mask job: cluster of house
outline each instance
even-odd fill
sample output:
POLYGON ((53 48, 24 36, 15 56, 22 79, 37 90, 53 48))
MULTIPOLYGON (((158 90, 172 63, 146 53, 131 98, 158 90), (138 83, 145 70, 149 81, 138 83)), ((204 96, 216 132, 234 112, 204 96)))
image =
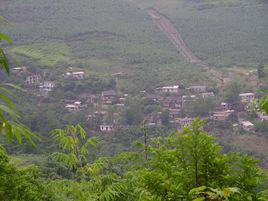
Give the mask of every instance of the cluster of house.
POLYGON ((26 75, 25 83, 27 86, 31 86, 38 87, 40 91, 41 95, 45 96, 49 95, 47 94, 52 91, 55 86, 55 82, 53 81, 44 80, 43 76, 39 74, 33 74, 27 71, 27 67, 23 66, 21 67, 16 67, 11 69, 13 74, 14 74, 17 76, 21 76, 26 75))
MULTIPOLYGON (((214 97, 214 93, 209 91, 207 86, 191 86, 185 89, 191 93, 188 93, 192 95, 179 95, 180 88, 177 84, 173 86, 169 86, 161 87, 156 89, 156 93, 152 94, 146 94, 146 91, 142 91, 141 94, 142 98, 158 103, 168 110, 168 116, 169 124, 178 129, 179 130, 183 127, 190 125, 194 119, 193 117, 187 117, 181 118, 181 110, 184 104, 188 102, 194 101, 201 97, 205 99, 205 98, 214 97)), ((76 111, 83 107, 83 103, 93 103, 97 104, 100 103, 103 105, 114 105, 120 107, 124 107, 127 96, 127 94, 122 95, 124 96, 119 97, 115 90, 110 90, 106 91, 103 91, 99 97, 93 94, 81 94, 77 100, 70 104, 66 104, 66 108, 71 112, 76 111)), ((103 111, 98 111, 88 116, 87 118, 93 120, 97 118, 101 119, 101 123, 98 129, 103 132, 112 132, 120 128, 124 128, 120 124, 119 117, 118 113, 115 113, 116 118, 113 116, 113 121, 107 122, 107 112, 103 111)), ((235 112, 229 103, 222 102, 216 107, 214 112, 210 116, 202 118, 208 120, 212 120, 216 122, 223 122, 227 120, 229 116, 235 112)), ((148 126, 163 126, 162 117, 162 112, 152 112, 144 118, 148 126)), ((239 95, 241 99, 241 103, 244 105, 245 109, 249 109, 250 105, 252 101, 255 97, 254 93, 244 93, 239 95)), ((241 119, 240 124, 245 130, 251 130, 253 126, 252 127, 252 123, 241 119)), ((267 120, 268 117, 260 113, 260 119, 267 120)))
MULTIPOLYGON (((157 103, 167 110, 168 110, 168 123, 178 129, 189 125, 193 122, 194 118, 190 117, 181 118, 181 109, 183 108, 184 104, 195 101, 200 98, 204 99, 214 97, 215 95, 207 86, 199 85, 190 86, 187 88, 183 88, 184 93, 186 89, 188 95, 181 95, 182 86, 178 85, 172 85, 168 86, 164 86, 156 88, 154 93, 147 94, 147 91, 141 91, 140 97, 157 103)), ((128 94, 124 94, 119 96, 115 90, 106 90, 99 95, 88 93, 83 93, 78 96, 76 100, 63 100, 65 107, 68 112, 74 112, 79 111, 91 104, 96 106, 111 105, 117 106, 117 108, 121 108, 125 107, 125 104, 128 94)), ((87 116, 88 121, 94 121, 101 120, 100 125, 98 129, 103 132, 112 132, 119 128, 123 127, 119 122, 119 113, 109 114, 105 111, 96 111, 87 116)), ((37 74, 27 74, 25 82, 27 86, 34 86, 39 88, 41 95, 46 96, 55 88, 55 81, 44 80, 44 76, 37 74)), ((210 116, 203 118, 219 122, 223 122, 227 120, 231 114, 235 112, 229 103, 221 102, 210 116)), ((163 126, 162 117, 162 112, 153 112, 145 117, 145 120, 149 126, 163 126)), ((252 102, 255 98, 255 93, 243 93, 238 95, 245 110, 249 110, 252 102)), ((63 77, 67 78, 80 80, 85 79, 85 72, 81 71, 72 71, 64 74, 63 77)), ((251 122, 244 120, 239 120, 239 124, 246 130, 251 130, 255 127, 251 122)), ((25 67, 12 68, 12 72, 18 75, 26 74, 27 68, 25 67)), ((268 120, 268 116, 258 113, 258 117, 263 121, 268 120)))
MULTIPOLYGON (((20 76, 21 75, 27 75, 25 80, 25 84, 28 86, 31 86, 38 87, 41 95, 46 96, 47 96, 49 92, 53 91, 53 90, 55 86, 55 81, 44 80, 44 77, 46 77, 39 74, 33 74, 27 71, 27 67, 23 66, 24 67, 18 67, 12 68, 12 72, 16 75, 20 76)), ((63 75, 66 78, 70 78, 74 79, 81 80, 85 78, 85 72, 83 71, 75 71, 71 72, 68 72, 63 75)), ((74 107, 72 108, 76 108, 78 107, 74 107)))
MULTIPOLYGON (((193 122, 194 118, 190 117, 180 118, 181 109, 185 103, 191 101, 195 101, 198 97, 207 98, 215 96, 213 92, 209 91, 207 86, 201 86, 197 85, 186 88, 190 93, 192 95, 184 96, 186 95, 179 96, 180 89, 179 85, 175 85, 171 86, 166 86, 157 88, 158 93, 167 93, 171 95, 163 97, 159 94, 152 95, 148 95, 147 98, 151 100, 162 104, 164 108, 168 109, 169 113, 169 123, 175 125, 179 130, 183 127, 187 126, 193 122)), ((210 116, 202 118, 208 120, 212 120, 215 122, 224 122, 235 112, 232 108, 231 104, 225 102, 221 102, 215 109, 210 116)), ((239 95, 243 109, 247 111, 251 109, 253 100, 255 99, 255 93, 241 93, 239 95)), ((147 116, 146 120, 147 120, 149 125, 162 125, 161 118, 161 112, 153 113, 147 116)), ((239 123, 238 126, 241 126, 244 130, 251 131, 254 127, 253 123, 248 121, 239 119, 239 123)), ((258 116, 261 121, 265 121, 268 120, 268 116, 258 112, 258 116)))
MULTIPOLYGON (((206 98, 213 97, 215 96, 213 92, 209 91, 207 86, 199 85, 191 86, 185 89, 183 89, 188 91, 190 95, 179 95, 181 90, 180 86, 178 85, 173 85, 169 86, 165 86, 156 88, 157 93, 152 95, 152 94, 146 96, 146 98, 150 100, 161 104, 168 112, 169 116, 168 115, 169 123, 178 129, 182 129, 181 128, 189 125, 193 122, 194 118, 190 117, 187 117, 181 118, 181 109, 186 103, 195 101, 196 100, 201 97, 205 99, 206 98)), ((157 112, 159 113, 153 113, 147 116, 146 119, 149 125, 156 125, 160 126, 162 125, 161 118, 161 112, 157 112)))

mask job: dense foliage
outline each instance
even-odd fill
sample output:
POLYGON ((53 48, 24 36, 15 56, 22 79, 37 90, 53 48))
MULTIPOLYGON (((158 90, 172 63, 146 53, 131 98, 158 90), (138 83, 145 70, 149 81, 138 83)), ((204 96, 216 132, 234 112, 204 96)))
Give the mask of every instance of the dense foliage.
POLYGON ((3 147, 0 147, 0 200, 5 201, 25 201, 29 200, 36 201, 44 201, 53 200, 53 195, 49 191, 46 182, 41 178, 41 174, 40 169, 35 166, 31 166, 21 169, 16 168, 14 164, 10 163, 7 155, 3 147))
MULTIPOLYGON (((241 155, 236 153, 222 153, 221 147, 216 143, 214 138, 210 136, 202 130, 203 122, 196 120, 192 126, 184 129, 182 133, 171 133, 169 137, 163 137, 154 139, 149 145, 139 143, 136 145, 140 147, 140 152, 123 152, 114 157, 102 157, 95 160, 86 162, 80 168, 85 172, 73 180, 68 179, 68 176, 58 175, 66 179, 50 181, 54 193, 58 196, 59 200, 99 200, 134 200, 192 200, 198 197, 201 200, 203 194, 208 200, 232 200, 236 201, 247 200, 265 200, 267 195, 264 190, 267 188, 262 170, 257 167, 257 162, 250 157, 241 155), (199 186, 209 186, 207 191, 205 187, 199 186)), ((70 146, 68 141, 66 146, 70 146)))

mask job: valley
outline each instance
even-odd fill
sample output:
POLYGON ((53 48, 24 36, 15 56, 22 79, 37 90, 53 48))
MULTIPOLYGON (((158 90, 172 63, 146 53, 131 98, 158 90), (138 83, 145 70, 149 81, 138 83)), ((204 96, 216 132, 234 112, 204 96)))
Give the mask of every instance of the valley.
POLYGON ((0 117, 1 145, 0 150, 8 177, 29 174, 31 178, 20 177, 22 185, 39 178, 49 193, 40 195, 40 200, 101 200, 105 201, 146 200, 187 200, 191 201, 203 193, 191 195, 191 189, 206 185, 205 193, 214 188, 220 192, 226 187, 237 187, 243 190, 230 200, 237 201, 242 197, 246 200, 252 196, 257 201, 261 195, 259 189, 265 190, 268 185, 266 174, 268 167, 268 115, 260 109, 260 99, 268 95, 268 3, 264 0, 118 0, 14 0, 0 2, 0 13, 9 23, 0 23, 1 31, 12 39, 12 44, 1 39, 0 44, 6 54, 11 74, 7 73, 0 62, 0 79, 8 98, 1 94, 0 117), (21 138, 18 130, 13 133, 4 122, 2 127, 2 113, 12 120, 13 101, 17 108, 21 123, 38 136, 28 143, 29 138, 21 138), (52 192, 54 199, 48 199, 52 192), (22 171, 15 174, 11 171, 22 171))

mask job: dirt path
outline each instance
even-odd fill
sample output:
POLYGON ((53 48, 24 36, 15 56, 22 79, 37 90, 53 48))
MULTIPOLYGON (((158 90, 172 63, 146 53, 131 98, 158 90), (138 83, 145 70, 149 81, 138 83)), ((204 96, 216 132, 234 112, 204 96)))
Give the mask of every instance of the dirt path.
POLYGON ((177 29, 174 26, 167 18, 154 9, 147 9, 147 12, 152 19, 155 24, 164 32, 169 39, 176 47, 185 58, 186 59, 191 63, 201 66, 206 70, 215 78, 219 81, 221 87, 224 83, 224 79, 222 78, 220 73, 211 68, 205 63, 201 60, 195 56, 188 46, 186 45, 177 29))

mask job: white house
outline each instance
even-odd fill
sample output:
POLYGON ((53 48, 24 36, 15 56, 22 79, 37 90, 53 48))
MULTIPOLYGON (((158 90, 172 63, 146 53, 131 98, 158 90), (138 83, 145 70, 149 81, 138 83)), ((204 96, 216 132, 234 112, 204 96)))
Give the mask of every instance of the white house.
POLYGON ((103 132, 110 132, 114 131, 114 126, 112 125, 107 125, 103 124, 105 125, 100 125, 100 131, 103 132))
POLYGON ((29 75, 31 76, 27 76, 26 79, 26 84, 28 85, 32 85, 40 83, 42 78, 40 75, 29 75))
POLYGON ((12 72, 18 75, 26 72, 27 71, 27 67, 23 66, 21 67, 16 67, 11 69, 12 72))
POLYGON ((68 104, 64 107, 70 112, 76 111, 80 108, 76 105, 72 104, 68 104))
POLYGON ((206 92, 207 88, 207 86, 199 85, 195 85, 197 86, 191 86, 186 89, 190 91, 190 92, 199 93, 206 92))
POLYGON ((247 104, 251 103, 251 101, 255 98, 255 94, 253 93, 242 93, 240 94, 239 95, 240 99, 241 98, 242 103, 246 103, 247 104))
POLYGON ((51 81, 45 81, 39 85, 39 89, 42 91, 47 91, 48 92, 52 91, 55 86, 55 82, 51 81))
POLYGON ((157 88, 158 91, 164 93, 178 93, 179 91, 179 85, 175 85, 171 86, 166 86, 157 88))
POLYGON ((225 121, 233 112, 234 114, 234 110, 226 110, 224 111, 215 111, 212 116, 212 119, 215 121, 225 121))
POLYGON ((215 96, 213 92, 204 92, 206 93, 201 93, 202 98, 203 98, 206 99, 204 98, 214 97, 215 96))
POLYGON ((250 123, 252 122, 246 121, 240 121, 240 125, 242 126, 244 130, 248 131, 252 131, 254 127, 254 124, 250 123))
POLYGON ((69 112, 78 111, 81 106, 81 102, 79 101, 77 101, 72 104, 67 104, 65 107, 69 112))
POLYGON ((83 80, 85 76, 85 72, 81 71, 77 71, 75 72, 68 72, 64 75, 67 77, 69 77, 81 80, 82 78, 83 80))

